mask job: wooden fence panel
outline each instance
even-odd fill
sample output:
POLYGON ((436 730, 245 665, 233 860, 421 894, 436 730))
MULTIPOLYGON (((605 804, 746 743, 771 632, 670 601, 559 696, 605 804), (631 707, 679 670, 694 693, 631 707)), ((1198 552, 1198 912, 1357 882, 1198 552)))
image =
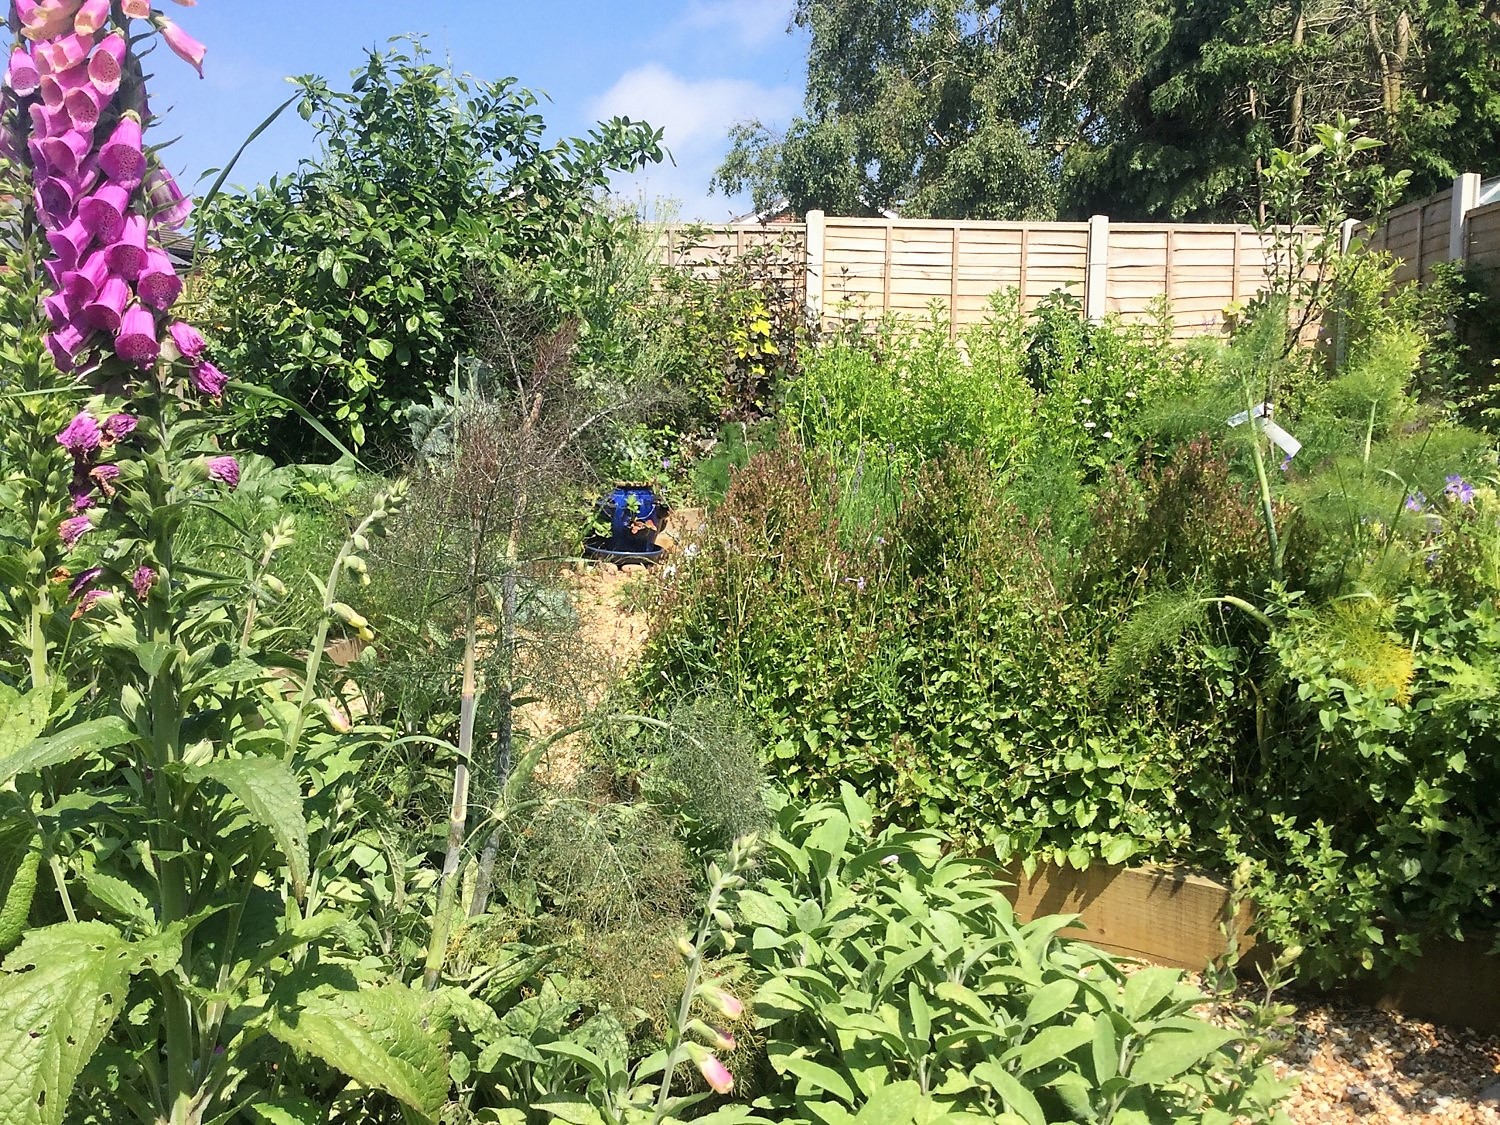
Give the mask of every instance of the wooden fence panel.
POLYGON ((1473 267, 1483 269, 1500 269, 1500 200, 1470 212, 1468 216, 1467 249, 1467 261, 1473 267))
POLYGON ((728 256, 754 246, 780 244, 789 263, 800 258, 808 305, 827 323, 889 315, 924 319, 935 305, 948 319, 955 334, 985 319, 996 293, 1017 292, 1027 313, 1060 289, 1084 301, 1090 315, 1115 314, 1132 323, 1145 320, 1164 296, 1172 306, 1175 334, 1182 337, 1220 330, 1225 308, 1265 287, 1267 251, 1254 228, 1226 225, 1114 224, 1096 220, 1098 242, 1091 242, 1089 223, 1030 223, 826 217, 813 213, 814 231, 806 224, 743 225, 713 228, 668 228, 662 236, 663 262, 714 277, 728 256), (1090 278, 1104 293, 1089 294, 1090 278), (819 260, 805 260, 810 245, 819 260))

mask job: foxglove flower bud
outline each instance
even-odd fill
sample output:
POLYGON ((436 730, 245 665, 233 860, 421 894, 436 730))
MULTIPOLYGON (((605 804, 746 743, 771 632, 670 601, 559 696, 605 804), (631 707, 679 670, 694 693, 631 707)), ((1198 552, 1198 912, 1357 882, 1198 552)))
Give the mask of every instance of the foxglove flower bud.
POLYGON ((194 67, 201 79, 203 76, 202 64, 206 51, 205 46, 184 31, 172 21, 164 17, 157 17, 153 21, 170 49, 182 59, 194 67))
POLYGON ((696 1061, 701 1074, 712 1089, 721 1094, 730 1092, 734 1084, 733 1076, 719 1059, 709 1052, 703 1055, 696 1061))
POLYGON ((207 472, 210 479, 226 484, 231 491, 237 488, 240 478, 240 468, 236 459, 231 456, 222 456, 210 459, 207 463, 207 472))

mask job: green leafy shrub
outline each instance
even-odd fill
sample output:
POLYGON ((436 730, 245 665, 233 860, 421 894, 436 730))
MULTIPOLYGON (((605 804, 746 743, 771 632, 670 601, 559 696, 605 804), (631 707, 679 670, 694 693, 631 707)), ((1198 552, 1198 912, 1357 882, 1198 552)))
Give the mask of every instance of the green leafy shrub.
MULTIPOLYGON (((612 173, 661 159, 660 133, 641 123, 615 118, 584 137, 544 145, 537 96, 507 80, 480 83, 429 61, 419 40, 408 47, 372 52, 347 93, 334 90, 319 77, 300 78, 300 113, 314 124, 324 148, 320 158, 241 197, 221 196, 204 218, 215 245, 208 306, 225 367, 300 404, 350 443, 396 446, 406 410, 448 384, 458 358, 472 349, 464 334, 470 265, 492 265, 550 297, 559 317, 577 313, 590 257, 607 244, 616 223, 593 199, 612 173)), ((257 408, 242 408, 242 441, 304 459, 318 439, 289 417, 285 403, 263 400, 257 408)))
POLYGON ((872 809, 845 786, 841 804, 782 808, 753 888, 741 892, 736 906, 751 934, 748 959, 760 983, 753 1003, 771 1073, 760 1080, 761 1100, 776 1120, 839 1123, 855 1120, 977 1122, 1035 1125, 1082 1120, 1102 1122, 1284 1120, 1274 1107, 1286 1089, 1266 1066, 1264 1044, 1236 1027, 1216 1026, 1193 1013, 1208 999, 1171 970, 1126 970, 1095 950, 1059 939, 1068 917, 1045 917, 1019 924, 989 867, 950 853, 941 833, 874 829, 872 809))

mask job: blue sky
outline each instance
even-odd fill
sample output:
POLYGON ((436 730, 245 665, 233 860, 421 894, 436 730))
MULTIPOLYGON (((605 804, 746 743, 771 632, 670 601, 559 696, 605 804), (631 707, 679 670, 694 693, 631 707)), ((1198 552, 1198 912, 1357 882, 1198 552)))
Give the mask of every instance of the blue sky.
MULTIPOLYGON (((203 0, 191 9, 163 3, 166 13, 208 46, 204 80, 164 50, 152 54, 152 107, 167 117, 153 139, 178 138, 162 156, 190 189, 205 169, 223 165, 253 128, 292 92, 285 76, 315 72, 342 89, 370 46, 383 45, 392 36, 421 31, 433 52, 449 57, 455 70, 486 78, 515 77, 524 85, 551 96, 540 108, 554 135, 580 135, 599 119, 622 113, 663 128, 676 161, 616 186, 627 199, 676 199, 683 217, 718 221, 749 209, 746 200, 708 195, 708 180, 727 147, 726 133, 733 122, 751 117, 783 126, 800 106, 805 56, 804 38, 786 32, 794 0, 556 0, 552 3, 514 0, 203 0)), ((230 182, 253 185, 315 153, 312 129, 290 110, 245 153, 230 182)))

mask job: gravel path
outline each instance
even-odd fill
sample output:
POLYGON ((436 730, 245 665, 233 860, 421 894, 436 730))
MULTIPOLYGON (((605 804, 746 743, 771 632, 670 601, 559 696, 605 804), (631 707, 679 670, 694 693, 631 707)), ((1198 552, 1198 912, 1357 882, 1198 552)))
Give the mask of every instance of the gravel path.
POLYGON ((1295 1028, 1282 1055, 1274 1063, 1278 1074, 1301 1080, 1284 1107, 1294 1125, 1401 1122, 1500 1123, 1500 1088, 1489 1099, 1480 1096, 1500 1079, 1500 1039, 1446 1029, 1391 1013, 1320 1003, 1296 1004, 1295 1028))

